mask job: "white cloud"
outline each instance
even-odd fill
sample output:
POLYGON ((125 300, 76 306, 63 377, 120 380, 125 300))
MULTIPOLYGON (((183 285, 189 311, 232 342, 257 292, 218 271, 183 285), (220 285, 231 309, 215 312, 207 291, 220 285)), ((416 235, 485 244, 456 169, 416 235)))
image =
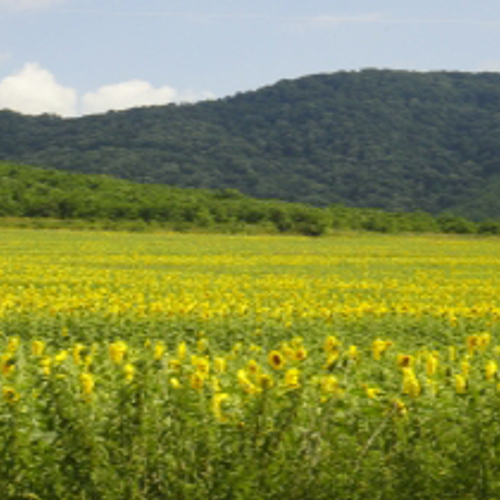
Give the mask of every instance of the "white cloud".
POLYGON ((12 11, 29 10, 44 10, 61 3, 66 0, 0 0, 0 10, 4 9, 12 11))
POLYGON ((90 92, 83 95, 81 102, 82 114, 89 114, 101 113, 111 110, 122 110, 140 106, 161 105, 176 102, 193 102, 198 100, 214 97, 208 92, 197 94, 190 91, 180 92, 168 86, 163 86, 155 89, 149 82, 141 80, 131 80, 125 82, 102 86, 94 92, 90 92))
POLYGON ((31 115, 51 113, 66 117, 72 117, 81 114, 93 114, 102 113, 112 110, 122 110, 140 106, 161 105, 170 103, 191 102, 214 98, 213 94, 209 92, 196 93, 190 90, 180 91, 167 86, 156 88, 146 81, 140 80, 132 80, 115 84, 101 86, 94 92, 89 92, 80 97, 74 89, 60 85, 51 73, 36 63, 27 63, 19 72, 6 77, 0 81, 0 109, 9 109, 31 115))
POLYGON ((0 83, 0 109, 6 108, 28 114, 54 113, 63 116, 72 116, 76 115, 77 95, 75 90, 58 84, 52 74, 36 63, 27 63, 18 73, 4 78, 0 83))

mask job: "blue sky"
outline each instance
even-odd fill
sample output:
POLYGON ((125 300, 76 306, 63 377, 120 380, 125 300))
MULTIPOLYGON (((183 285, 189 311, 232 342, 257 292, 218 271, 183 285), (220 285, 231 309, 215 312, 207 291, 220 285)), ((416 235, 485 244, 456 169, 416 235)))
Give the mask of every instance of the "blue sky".
POLYGON ((222 97, 272 84, 281 79, 369 67, 420 70, 500 71, 500 1, 493 0, 256 0, 0 0, 0 108, 10 108, 27 114, 54 113, 64 116, 78 116, 143 105, 160 104, 222 97))

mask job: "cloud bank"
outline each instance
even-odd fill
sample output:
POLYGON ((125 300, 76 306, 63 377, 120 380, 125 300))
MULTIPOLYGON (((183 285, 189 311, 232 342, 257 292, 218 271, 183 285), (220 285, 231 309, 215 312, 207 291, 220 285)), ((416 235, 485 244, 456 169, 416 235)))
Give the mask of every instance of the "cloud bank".
POLYGON ((134 80, 102 86, 93 92, 88 92, 81 96, 73 89, 59 84, 51 73, 36 63, 27 63, 19 72, 6 77, 0 81, 0 109, 8 109, 26 114, 34 115, 46 113, 56 114, 65 117, 73 117, 85 114, 93 114, 102 113, 112 110, 123 110, 139 106, 162 105, 170 103, 192 102, 215 97, 209 92, 179 91, 167 86, 156 88, 146 81, 140 80, 134 80))
POLYGON ((77 107, 77 95, 76 91, 58 84, 52 74, 35 63, 27 63, 18 73, 4 78, 0 83, 0 109, 5 108, 27 114, 54 113, 63 116, 75 116, 77 107))
POLYGON ((198 100, 214 97, 208 92, 204 92, 198 95, 190 91, 180 92, 168 86, 163 86, 155 89, 149 82, 141 80, 132 80, 116 84, 103 86, 94 92, 86 93, 82 98, 81 102, 82 112, 88 114, 102 113, 111 109, 116 110, 122 110, 138 106, 158 105, 176 102, 193 102, 198 100))

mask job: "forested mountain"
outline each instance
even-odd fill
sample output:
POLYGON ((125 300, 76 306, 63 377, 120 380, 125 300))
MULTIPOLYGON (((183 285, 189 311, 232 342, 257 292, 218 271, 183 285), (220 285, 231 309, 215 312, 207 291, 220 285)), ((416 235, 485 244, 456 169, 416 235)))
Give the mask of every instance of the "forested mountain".
POLYGON ((433 213, 449 211, 477 218, 500 217, 500 202, 497 194, 500 187, 500 74, 486 73, 431 72, 427 73, 368 69, 357 72, 342 72, 282 81, 268 87, 215 101, 141 108, 73 119, 64 119, 48 115, 31 117, 4 110, 0 112, 0 159, 87 173, 101 173, 145 183, 165 183, 183 187, 234 188, 252 196, 324 205, 335 203, 361 207, 377 207, 395 211, 423 210, 433 213))

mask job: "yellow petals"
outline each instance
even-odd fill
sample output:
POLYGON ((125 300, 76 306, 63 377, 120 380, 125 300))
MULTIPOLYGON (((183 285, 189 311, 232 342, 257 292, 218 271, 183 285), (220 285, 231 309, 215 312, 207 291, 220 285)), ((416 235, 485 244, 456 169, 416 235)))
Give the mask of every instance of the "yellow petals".
POLYGON ((460 374, 456 374, 455 377, 455 390, 457 394, 466 394, 468 389, 468 383, 466 377, 460 374))
POLYGON ((2 393, 4 401, 5 401, 9 404, 14 404, 18 402, 20 398, 20 397, 16 390, 12 387, 8 386, 4 386, 2 389, 2 393))
POLYGON ((15 354, 20 346, 20 342, 21 342, 19 337, 13 337, 8 339, 7 350, 9 354, 15 354))
POLYGON ((134 365, 130 363, 128 363, 124 365, 123 370, 125 375, 125 379, 127 382, 131 382, 135 379, 136 369, 134 365))
POLYGON ((469 360, 467 358, 463 360, 462 361, 460 364, 462 375, 466 378, 469 376, 471 367, 469 360))
POLYGON ((253 359, 252 359, 248 361, 247 365, 247 369, 248 373, 252 375, 254 378, 258 378, 259 375, 261 371, 261 368, 257 362, 253 359))
POLYGON ((210 368, 210 361, 208 357, 204 356, 198 356, 194 355, 192 356, 191 357, 191 362, 196 371, 200 373, 201 375, 205 377, 209 374, 210 368))
POLYGON ((45 350, 46 345, 44 341, 38 340, 34 340, 32 343, 31 348, 33 356, 39 357, 42 356, 45 350))
POLYGON ((234 357, 236 357, 241 353, 243 348, 243 344, 240 342, 238 342, 234 344, 232 348, 232 353, 234 357))
POLYGON ((197 349, 198 353, 202 354, 206 352, 208 349, 208 342, 206 338, 200 338, 197 342, 197 349))
POLYGON ((366 386, 365 389, 366 395, 371 399, 377 399, 382 392, 383 391, 379 388, 375 387, 370 387, 366 386))
POLYGON ((449 346, 448 349, 448 357, 450 362, 452 362, 456 361, 457 357, 457 350, 455 346, 449 346))
POLYGON ((397 416, 404 417, 408 416, 408 409, 406 405, 403 401, 397 399, 393 401, 393 407, 395 411, 397 416))
POLYGON ((11 352, 10 352, 6 354, 5 354, 0 357, 0 371, 3 375, 7 377, 11 375, 12 375, 16 368, 16 361, 11 352))
POLYGON ((255 344, 251 344, 249 347, 249 351, 255 353, 261 353, 262 351, 262 347, 259 345, 255 344))
POLYGON ((182 385, 177 377, 173 377, 169 379, 170 386, 174 389, 179 389, 183 386, 182 385))
POLYGON ((324 348, 324 350, 328 353, 330 353, 335 352, 340 350, 341 343, 340 342, 335 336, 328 336, 325 341, 324 348))
POLYGON ((421 392, 421 385, 412 368, 404 367, 403 370, 403 387, 402 392, 412 397, 418 397, 421 392))
POLYGON ((414 357, 410 355, 403 355, 401 354, 397 356, 397 366, 401 368, 408 368, 413 366, 414 364, 414 357))
POLYGON ((191 388, 198 391, 202 389, 204 387, 205 379, 206 377, 201 373, 197 371, 193 373, 192 373, 190 377, 190 384, 191 388))
POLYGON ((467 350, 469 355, 473 355, 476 350, 480 350, 484 351, 489 345, 491 341, 491 334, 488 332, 481 332, 483 333, 468 336, 466 340, 467 350))
POLYGON ((154 360, 158 361, 161 360, 164 355, 166 351, 166 347, 164 343, 162 342, 157 342, 154 347, 154 351, 153 356, 154 360))
POLYGON ((320 378, 320 387, 321 391, 324 395, 331 396, 335 396, 337 397, 342 395, 343 391, 340 387, 338 380, 335 376, 331 375, 327 375, 320 378))
POLYGON ((284 356, 286 358, 293 361, 295 352, 293 347, 287 342, 282 342, 281 344, 280 351, 284 356))
POLYGON ((379 339, 376 339, 372 344, 372 351, 374 360, 380 360, 382 356, 393 344, 393 342, 379 339))
POLYGON ((280 351, 276 350, 274 350, 269 352, 268 357, 268 361, 270 365, 273 369, 278 370, 283 369, 285 364, 285 359, 283 355, 280 351))
POLYGON ((261 392, 261 388, 254 383, 250 378, 248 373, 245 370, 241 369, 237 371, 237 379, 240 386, 243 391, 248 394, 256 394, 261 392))
POLYGON ((121 341, 117 341, 110 344, 108 349, 110 358, 114 364, 119 364, 123 363, 125 357, 128 351, 128 346, 125 342, 121 341))
POLYGON ((339 359, 340 357, 340 353, 341 352, 333 350, 335 351, 328 352, 327 355, 327 359, 324 368, 328 370, 331 370, 335 365, 339 359))
POLYGON ((472 335, 467 337, 466 341, 468 354, 472 355, 477 348, 479 343, 479 339, 477 335, 472 335))
POLYGON ((438 361, 438 357, 435 353, 431 353, 427 355, 426 362, 426 374, 430 377, 436 374, 438 369, 439 359, 438 361))
POLYGON ((182 342, 178 345, 177 350, 177 355, 179 360, 182 361, 186 358, 187 354, 187 346, 186 342, 182 342))
POLYGON ((85 345, 78 343, 73 346, 72 352, 73 360, 73 361, 75 365, 80 365, 83 363, 82 356, 82 352, 85 351, 86 347, 85 345))
POLYGON ((51 374, 52 363, 52 359, 50 356, 46 356, 40 360, 40 366, 42 370, 43 375, 48 376, 51 374))
POLYGON ((495 361, 491 360, 486 363, 485 370, 485 374, 486 380, 490 380, 488 381, 494 380, 497 374, 498 370, 498 365, 495 361))
POLYGON ((80 375, 80 384, 83 397, 86 401, 90 401, 93 394, 95 385, 95 381, 93 375, 87 372, 85 372, 80 375))
POLYGON ((62 350, 55 355, 53 359, 53 364, 56 366, 58 366, 62 364, 68 358, 69 354, 67 350, 62 350))
POLYGON ((297 361, 304 361, 307 357, 308 354, 306 349, 302 346, 297 346, 299 347, 296 347, 291 358, 297 361))
POLYGON ((478 348, 484 351, 490 344, 491 342, 491 333, 489 332, 484 332, 480 334, 479 333, 477 344, 478 348))
POLYGON ((348 358, 354 361, 358 360, 359 358, 359 351, 357 346, 355 345, 350 345, 347 352, 348 358))
POLYGON ((227 362, 225 358, 218 356, 220 357, 215 357, 213 364, 214 364, 214 370, 218 373, 225 373, 227 369, 227 362))
POLYGON ((212 410, 215 417, 219 422, 227 422, 229 419, 228 415, 224 411, 225 402, 229 401, 229 394, 225 393, 219 393, 214 394, 212 401, 212 410))
POLYGON ((285 373, 284 382, 285 387, 288 389, 296 389, 300 387, 300 372, 299 370, 295 368, 291 368, 285 373))
POLYGON ((211 384, 211 389, 214 393, 221 392, 222 388, 222 386, 221 382, 219 378, 215 376, 212 376, 210 380, 211 384))

